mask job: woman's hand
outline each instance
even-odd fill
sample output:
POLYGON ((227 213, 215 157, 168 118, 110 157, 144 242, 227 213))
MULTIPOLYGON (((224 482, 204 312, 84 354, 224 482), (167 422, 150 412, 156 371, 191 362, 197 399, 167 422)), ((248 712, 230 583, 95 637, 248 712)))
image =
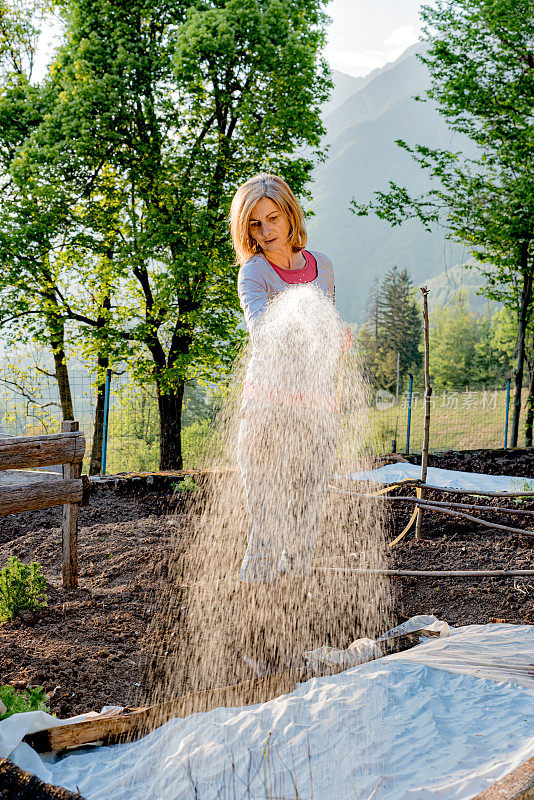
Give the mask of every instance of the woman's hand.
POLYGON ((350 350, 354 342, 354 338, 350 328, 347 327, 342 335, 342 344, 341 342, 342 354, 344 355, 350 350))

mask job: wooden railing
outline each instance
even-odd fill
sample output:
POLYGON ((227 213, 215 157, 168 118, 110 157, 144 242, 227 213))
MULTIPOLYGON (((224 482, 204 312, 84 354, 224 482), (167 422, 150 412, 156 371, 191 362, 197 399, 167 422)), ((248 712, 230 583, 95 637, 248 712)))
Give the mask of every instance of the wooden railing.
POLYGON ((63 587, 68 589, 77 587, 78 570, 77 539, 79 505, 88 502, 89 482, 86 476, 81 476, 82 463, 85 451, 85 436, 79 429, 79 423, 74 421, 63 421, 61 433, 32 437, 13 437, 0 439, 0 470, 25 469, 55 465, 63 465, 63 479, 0 486, 0 515, 5 515, 63 505, 62 542, 62 577, 63 587))

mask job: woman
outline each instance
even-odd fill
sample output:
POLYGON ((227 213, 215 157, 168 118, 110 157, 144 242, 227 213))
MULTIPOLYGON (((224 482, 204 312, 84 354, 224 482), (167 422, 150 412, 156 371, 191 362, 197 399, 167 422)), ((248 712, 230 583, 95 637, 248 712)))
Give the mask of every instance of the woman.
POLYGON ((245 658, 261 676, 281 667, 299 646, 295 625, 302 621, 302 606, 306 593, 303 579, 309 576, 319 521, 334 457, 336 425, 335 376, 339 362, 341 340, 339 322, 334 307, 334 278, 331 260, 322 253, 305 250, 307 238, 303 212, 288 184, 276 175, 260 174, 243 183, 233 198, 230 217, 232 240, 239 264, 238 293, 252 341, 252 355, 248 365, 239 438, 239 459, 245 482, 249 512, 248 544, 240 575, 243 587, 245 635, 249 652, 245 658), (289 303, 276 314, 277 298, 297 284, 309 284, 316 292, 288 292, 289 303), (313 379, 305 377, 312 367, 313 379), (298 384, 309 391, 296 390, 298 384))

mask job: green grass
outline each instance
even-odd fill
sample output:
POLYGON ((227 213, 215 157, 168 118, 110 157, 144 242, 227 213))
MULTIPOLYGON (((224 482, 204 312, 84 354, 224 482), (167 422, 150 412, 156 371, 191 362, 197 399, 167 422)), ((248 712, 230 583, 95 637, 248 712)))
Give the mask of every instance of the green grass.
MULTIPOLYGON (((452 393, 437 392, 432 396, 430 431, 430 451, 502 448, 504 444, 506 397, 506 390, 484 392, 480 391, 464 392, 452 393)), ((397 405, 380 411, 375 408, 370 409, 370 420, 376 428, 381 452, 391 452, 391 441, 394 436, 396 420, 398 416, 397 452, 406 452, 406 439, 408 411, 404 400, 397 405)), ((412 408, 410 444, 410 452, 418 453, 422 446, 424 419, 424 408, 423 391, 419 389, 417 399, 412 408)), ((508 444, 510 441, 510 430, 512 411, 510 406, 509 419, 508 444)), ((524 436, 521 429, 520 440, 524 442, 524 436)))

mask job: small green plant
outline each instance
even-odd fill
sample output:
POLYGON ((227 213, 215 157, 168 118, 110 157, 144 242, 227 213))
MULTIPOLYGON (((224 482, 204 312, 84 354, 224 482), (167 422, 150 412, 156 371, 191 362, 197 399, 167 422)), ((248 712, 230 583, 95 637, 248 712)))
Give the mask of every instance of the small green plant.
POLYGON ((22 611, 27 610, 35 610, 47 606, 46 584, 40 565, 34 561, 28 565, 24 564, 15 556, 11 556, 8 560, 6 565, 0 572, 0 622, 10 621, 22 611))
POLYGON ((12 714, 38 710, 49 711, 49 698, 45 691, 42 687, 30 687, 26 690, 18 691, 14 689, 11 685, 2 685, 0 688, 0 721, 12 715, 12 714))
POLYGON ((172 484, 172 487, 175 492, 194 492, 198 487, 196 483, 192 477, 187 474, 181 481, 172 484))

